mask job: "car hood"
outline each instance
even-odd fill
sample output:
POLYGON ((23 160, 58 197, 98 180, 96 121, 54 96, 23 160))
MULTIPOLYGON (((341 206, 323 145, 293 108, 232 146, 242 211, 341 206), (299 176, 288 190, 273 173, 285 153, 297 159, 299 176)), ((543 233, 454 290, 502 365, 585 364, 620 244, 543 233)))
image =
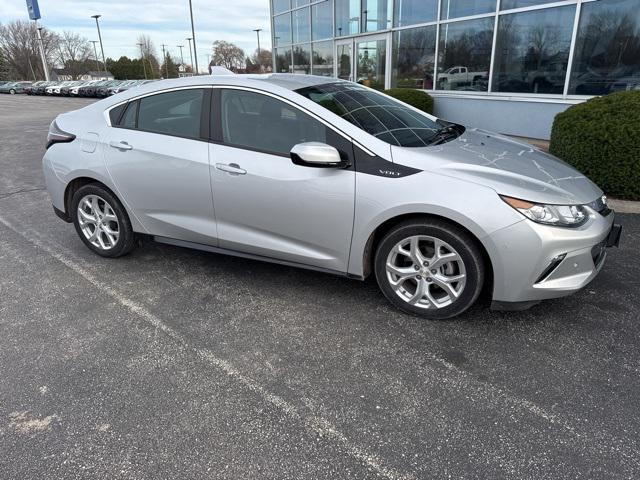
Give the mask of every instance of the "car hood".
POLYGON ((432 147, 416 148, 392 147, 392 154, 395 162, 439 174, 453 177, 490 187, 500 194, 540 203, 559 204, 585 204, 593 201, 603 194, 602 190, 581 173, 563 161, 529 144, 517 141, 501 135, 478 129, 467 129, 463 134, 454 140, 432 147))

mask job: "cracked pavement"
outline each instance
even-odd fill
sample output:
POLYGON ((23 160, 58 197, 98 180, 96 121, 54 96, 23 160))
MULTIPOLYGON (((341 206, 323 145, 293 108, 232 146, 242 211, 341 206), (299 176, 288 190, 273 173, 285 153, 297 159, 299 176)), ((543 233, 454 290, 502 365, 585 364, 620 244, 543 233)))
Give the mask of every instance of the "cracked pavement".
POLYGON ((397 479, 474 478, 510 479, 569 478, 631 479, 640 477, 640 325, 640 215, 618 215, 625 229, 620 250, 611 250, 603 271, 586 289, 570 297, 545 302, 528 311, 512 313, 490 312, 487 299, 457 320, 430 323, 399 313, 385 301, 373 281, 361 282, 308 271, 150 243, 115 261, 94 256, 78 239, 73 228, 53 215, 40 168, 47 128, 55 114, 87 104, 90 100, 0 95, 0 372, 0 479, 148 479, 152 478, 297 479, 375 478, 397 479))

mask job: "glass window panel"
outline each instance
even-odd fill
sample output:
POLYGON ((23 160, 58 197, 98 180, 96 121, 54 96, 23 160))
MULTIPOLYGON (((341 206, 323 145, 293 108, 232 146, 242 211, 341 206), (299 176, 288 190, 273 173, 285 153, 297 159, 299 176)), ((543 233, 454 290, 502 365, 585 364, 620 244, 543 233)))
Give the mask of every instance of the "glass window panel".
POLYGON ((436 87, 445 90, 458 90, 487 91, 493 37, 494 17, 445 24, 441 25, 439 45, 438 64, 438 71, 436 87))
POLYGON ((310 0, 292 0, 292 8, 304 6, 304 5, 309 4, 310 0))
POLYGON ((576 7, 571 6, 539 10, 500 16, 499 20, 493 76, 493 92, 517 92, 563 94, 576 7))
POLYGON ((312 34, 314 40, 321 39, 325 39, 333 37, 333 0, 325 0, 324 2, 316 4, 312 6, 312 34))
POLYGON ((437 6, 438 0, 396 0, 394 4, 394 22, 397 27, 429 22, 437 20, 437 6))
POLYGON ((640 6, 637 0, 602 0, 598 2, 583 4, 579 24, 569 88, 569 94, 588 95, 600 95, 622 90, 640 90, 640 6))
POLYGON ((333 41, 328 41, 326 42, 318 42, 313 44, 312 49, 312 56, 313 60, 312 73, 313 75, 328 76, 333 76, 334 72, 333 49, 333 41))
POLYGON ((338 78, 345 80, 351 81, 353 80, 352 73, 352 43, 344 43, 336 45, 337 53, 337 67, 338 78))
POLYGON ((223 141, 229 144, 288 156, 292 147, 299 143, 316 141, 326 143, 326 127, 305 113, 281 101, 265 95, 241 90, 222 90, 221 99, 221 105, 223 141))
POLYGON ((199 137, 203 94, 203 89, 188 89, 149 96, 141 99, 139 108, 137 129, 158 133, 179 136, 195 138, 199 137))
POLYGON ((525 7, 555 2, 559 0, 502 0, 500 6, 500 10, 505 10, 525 7))
POLYGON ((394 32, 393 41, 392 66, 392 87, 398 87, 432 89, 435 59, 436 31, 436 25, 432 26, 409 29, 394 32))
POLYGON ((291 7, 290 0, 272 0, 273 9, 273 13, 276 14, 285 11, 289 10, 291 7))
POLYGON ((389 0, 362 0, 362 10, 361 14, 362 22, 362 32, 371 32, 386 29, 391 27, 391 17, 390 19, 391 10, 389 7, 389 0))
POLYGON ((292 52, 291 48, 279 48, 275 50, 276 66, 276 73, 291 73, 291 64, 292 52))
POLYGON ((497 0, 442 0, 441 11, 441 19, 448 19, 488 13, 496 11, 496 6, 497 0))
POLYGON ((335 33, 337 37, 359 33, 360 13, 360 0, 335 0, 335 33))
POLYGON ((309 8, 304 8, 292 12, 292 23, 293 39, 293 43, 298 43, 310 41, 310 36, 311 34, 310 27, 309 8))
POLYGON ((301 74, 310 74, 310 59, 311 53, 310 44, 306 44, 304 45, 295 45, 293 48, 293 60, 292 73, 301 74))
POLYGON ((274 37, 275 45, 284 45, 292 43, 291 16, 291 12, 286 14, 274 17, 274 27, 275 33, 274 37))
POLYGON ((371 88, 382 90, 384 88, 385 80, 386 40, 374 40, 372 41, 356 42, 356 49, 357 58, 356 71, 356 81, 371 88))

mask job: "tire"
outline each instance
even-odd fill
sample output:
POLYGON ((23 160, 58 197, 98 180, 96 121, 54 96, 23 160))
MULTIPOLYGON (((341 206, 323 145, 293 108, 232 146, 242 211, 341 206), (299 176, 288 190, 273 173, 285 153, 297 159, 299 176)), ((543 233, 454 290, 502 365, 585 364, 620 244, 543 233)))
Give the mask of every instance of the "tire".
POLYGON ((16 92, 13 88, 12 90, 11 88, 10 93, 12 95, 16 94, 16 92))
POLYGON ((77 233, 85 245, 95 253, 103 257, 114 258, 122 256, 131 252, 135 246, 135 234, 132 228, 130 220, 121 202, 105 187, 96 183, 83 186, 76 191, 72 198, 70 213, 77 233), (99 234, 94 234, 97 229, 99 234))
POLYGON ((475 239, 463 229, 443 220, 433 219, 414 219, 400 224, 387 233, 380 242, 375 253, 374 266, 377 283, 388 300, 402 311, 428 319, 447 319, 461 314, 475 303, 483 287, 485 275, 485 267, 482 252, 475 239), (416 244, 420 255, 414 255, 416 244))

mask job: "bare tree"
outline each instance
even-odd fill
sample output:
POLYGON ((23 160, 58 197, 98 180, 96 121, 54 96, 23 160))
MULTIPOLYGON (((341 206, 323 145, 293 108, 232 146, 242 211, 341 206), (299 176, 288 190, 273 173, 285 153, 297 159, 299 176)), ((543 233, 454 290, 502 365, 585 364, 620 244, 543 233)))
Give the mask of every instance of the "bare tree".
MULTIPOLYGON (((18 79, 41 79, 45 77, 41 61, 37 37, 37 31, 34 23, 18 20, 0 27, 0 48, 7 63, 18 79)), ((52 67, 59 52, 58 46, 59 36, 43 27, 41 31, 48 67, 52 67)))
POLYGON ((66 31, 59 37, 58 52, 58 62, 65 67, 66 71, 75 80, 90 70, 90 63, 95 60, 92 49, 88 40, 78 34, 73 32, 66 31))
POLYGON ((233 71, 243 68, 245 59, 245 53, 241 48, 232 43, 222 40, 218 40, 213 43, 213 53, 211 63, 211 65, 218 66, 222 66, 233 71))
POLYGON ((137 44, 141 45, 142 52, 146 65, 151 68, 152 76, 154 78, 160 78, 160 69, 159 71, 160 64, 157 57, 156 52, 156 48, 153 42, 149 36, 145 34, 140 34, 137 39, 137 44))

